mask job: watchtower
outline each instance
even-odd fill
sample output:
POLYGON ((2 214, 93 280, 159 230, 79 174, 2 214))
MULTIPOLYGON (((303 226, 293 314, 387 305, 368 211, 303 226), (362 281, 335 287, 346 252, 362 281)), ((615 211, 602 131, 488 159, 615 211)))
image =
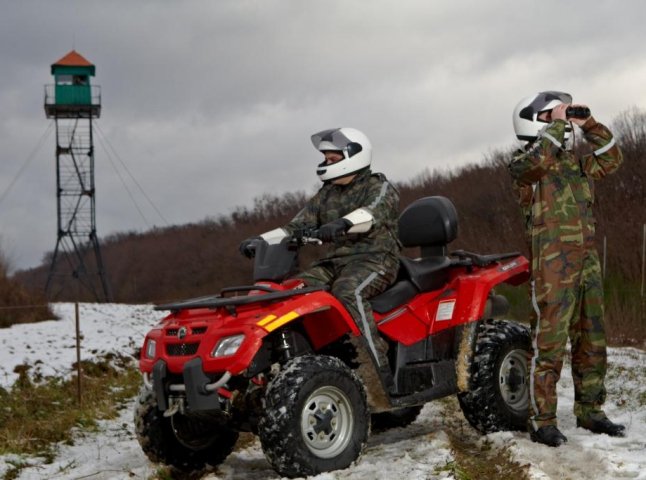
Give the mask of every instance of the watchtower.
POLYGON ((73 50, 50 66, 55 83, 45 86, 45 97, 44 106, 47 118, 54 119, 56 127, 56 181, 58 225, 56 243, 46 284, 46 295, 51 298, 57 296, 50 291, 55 284, 60 293, 65 287, 68 279, 76 280, 98 300, 111 301, 111 292, 102 259, 96 230, 93 132, 92 121, 100 117, 101 109, 100 86, 90 84, 90 77, 95 76, 95 66, 78 53, 73 50))

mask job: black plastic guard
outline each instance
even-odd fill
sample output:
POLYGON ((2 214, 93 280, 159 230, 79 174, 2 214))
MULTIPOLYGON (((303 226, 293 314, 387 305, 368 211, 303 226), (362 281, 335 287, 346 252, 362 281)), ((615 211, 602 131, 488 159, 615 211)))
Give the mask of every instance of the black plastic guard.
POLYGON ((167 368, 166 363, 162 360, 158 360, 154 365, 152 373, 152 377, 153 389, 157 402, 158 409, 162 411, 166 411, 168 407, 168 403, 167 403, 164 384, 167 374, 167 368))
POLYGON ((189 411, 220 410, 219 395, 215 392, 209 392, 204 388, 207 384, 212 383, 212 380, 204 374, 202 366, 202 361, 199 357, 191 360, 185 364, 183 372, 187 405, 189 411))

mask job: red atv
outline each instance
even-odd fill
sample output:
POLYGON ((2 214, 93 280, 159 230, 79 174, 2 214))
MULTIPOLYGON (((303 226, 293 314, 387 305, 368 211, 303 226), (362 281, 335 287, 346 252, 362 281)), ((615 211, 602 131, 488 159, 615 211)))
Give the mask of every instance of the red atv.
POLYGON ((300 234, 275 242, 260 241, 256 246, 253 285, 223 289, 220 294, 155 307, 172 312, 147 334, 139 363, 145 379, 135 414, 137 436, 143 450, 152 461, 166 464, 184 472, 220 464, 232 451, 241 430, 258 434, 267 460, 280 475, 291 477, 312 475, 349 466, 361 454, 371 430, 407 425, 415 420, 425 402, 457 393, 465 417, 480 433, 525 428, 528 406, 527 361, 531 338, 524 325, 493 319, 507 313, 507 300, 492 290, 500 283, 516 285, 528 280, 528 261, 518 253, 480 255, 463 251, 448 253, 447 246, 457 236, 457 215, 453 204, 444 197, 425 197, 409 205, 399 218, 400 238, 405 247, 421 247, 421 258, 402 257, 399 278, 389 289, 371 300, 378 329, 389 345, 390 371, 376 368, 365 342, 344 306, 323 287, 304 287, 300 281, 285 278, 294 272, 299 248, 312 240, 300 234))

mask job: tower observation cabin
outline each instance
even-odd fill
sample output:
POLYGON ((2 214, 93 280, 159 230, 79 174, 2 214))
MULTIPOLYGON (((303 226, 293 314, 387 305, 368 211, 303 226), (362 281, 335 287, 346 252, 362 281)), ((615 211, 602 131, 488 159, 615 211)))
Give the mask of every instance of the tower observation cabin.
POLYGON ((55 299, 58 295, 52 292, 53 287, 61 291, 65 290, 68 279, 76 280, 89 291, 93 299, 110 301, 111 297, 107 276, 103 263, 96 231, 94 166, 93 120, 99 118, 101 113, 100 86, 92 85, 89 79, 95 75, 95 66, 77 52, 73 50, 50 66, 55 83, 45 86, 44 108, 47 118, 55 120, 56 129, 56 159, 58 228, 56 244, 45 289, 48 297, 55 299))
POLYGON ((55 84, 45 86, 45 110, 48 118, 100 118, 101 108, 100 86, 90 85, 90 77, 95 76, 95 66, 74 50, 72 51, 51 66, 51 73, 54 77, 55 84))

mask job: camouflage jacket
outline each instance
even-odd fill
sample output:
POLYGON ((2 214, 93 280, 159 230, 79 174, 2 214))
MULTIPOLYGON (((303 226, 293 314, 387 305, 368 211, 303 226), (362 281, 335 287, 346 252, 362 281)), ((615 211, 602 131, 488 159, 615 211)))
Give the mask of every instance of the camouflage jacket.
POLYGON ((358 174, 349 185, 325 184, 285 228, 290 231, 303 228, 317 228, 324 224, 338 219, 359 208, 367 208, 374 217, 372 228, 366 233, 345 235, 331 244, 325 259, 343 258, 349 260, 349 256, 361 254, 385 254, 397 257, 402 247, 398 239, 399 196, 397 191, 387 180, 384 175, 367 170, 358 174))
POLYGON ((537 140, 515 154, 508 167, 514 182, 514 187, 526 220, 527 233, 529 238, 542 232, 549 232, 549 238, 556 241, 573 242, 581 244, 591 242, 594 236, 594 220, 592 210, 594 199, 593 180, 597 180, 616 170, 623 161, 622 153, 608 128, 591 118, 582 127, 585 139, 592 148, 592 152, 579 158, 571 151, 564 148, 564 139, 567 123, 562 120, 555 120, 539 133, 537 140))

